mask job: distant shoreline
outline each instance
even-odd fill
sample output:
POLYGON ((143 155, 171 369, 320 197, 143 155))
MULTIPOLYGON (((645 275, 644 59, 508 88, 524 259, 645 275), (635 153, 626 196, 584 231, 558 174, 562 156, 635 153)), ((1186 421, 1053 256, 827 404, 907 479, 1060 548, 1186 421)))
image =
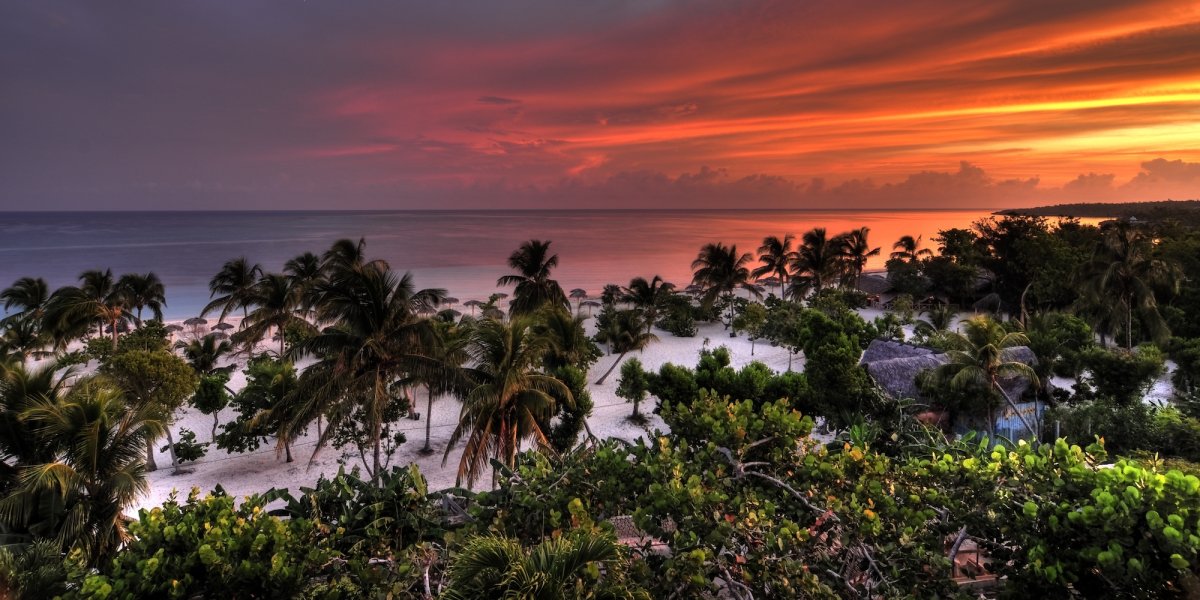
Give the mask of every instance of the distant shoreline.
POLYGON ((1185 200, 1179 201, 1168 200, 1160 201, 1116 203, 1077 203, 1015 209, 1006 209, 992 213, 997 216, 1012 215, 1092 218, 1135 219, 1149 221, 1200 219, 1200 200, 1185 200))

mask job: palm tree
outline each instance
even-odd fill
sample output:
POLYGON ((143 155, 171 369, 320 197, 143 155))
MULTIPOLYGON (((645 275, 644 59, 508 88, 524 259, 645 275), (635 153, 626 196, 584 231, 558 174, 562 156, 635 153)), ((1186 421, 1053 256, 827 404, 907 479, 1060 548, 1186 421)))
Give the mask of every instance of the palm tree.
POLYGON ((644 316, 636 310, 623 310, 615 313, 614 317, 610 320, 607 329, 598 331, 596 336, 598 341, 609 344, 611 351, 620 355, 595 384, 602 385, 607 378, 616 368, 629 352, 643 349, 650 343, 659 339, 645 327, 644 316))
POLYGON ((230 312, 239 308, 243 309, 243 318, 247 315, 249 301, 252 291, 263 271, 259 264, 252 264, 244 257, 227 261, 209 283, 211 301, 201 310, 201 316, 220 308, 219 322, 224 320, 230 312))
POLYGON ((181 350, 184 358, 191 365, 198 375, 210 375, 218 373, 229 373, 235 365, 228 365, 224 367, 217 367, 219 359, 233 351, 233 345, 230 341, 221 339, 211 334, 199 339, 188 341, 180 341, 176 343, 175 348, 181 350))
POLYGON ((938 337, 949 331, 957 314, 955 310, 948 304, 939 304, 925 311, 926 319, 918 319, 915 324, 914 333, 928 340, 938 337))
POLYGON ((157 320, 161 321, 163 317, 162 308, 166 306, 165 291, 164 285, 155 273, 149 272, 144 274, 125 274, 118 280, 117 285, 122 290, 131 308, 135 309, 135 321, 140 326, 142 322, 142 312, 144 308, 149 308, 157 320))
POLYGON ((457 479, 459 485, 464 479, 470 487, 481 477, 489 460, 493 458, 511 468, 515 466, 516 456, 523 441, 532 441, 542 448, 549 444, 537 422, 547 420, 556 411, 555 396, 573 402, 570 390, 557 378, 536 372, 546 350, 546 340, 533 333, 530 321, 519 316, 508 323, 488 320, 480 322, 474 332, 469 350, 472 364, 470 373, 475 385, 466 394, 458 425, 451 436, 443 458, 444 464, 451 450, 465 435, 466 443, 459 463, 457 479))
POLYGON ((291 279, 282 274, 270 273, 261 277, 246 296, 245 305, 254 306, 254 310, 250 311, 243 321, 241 330, 234 334, 231 339, 237 344, 251 348, 267 336, 273 328, 279 336, 279 357, 283 356, 285 349, 285 329, 291 325, 311 330, 312 326, 308 321, 297 315, 301 300, 298 288, 294 287, 291 279))
MULTIPOLYGON (((1040 384, 1034 369, 1027 364, 1010 358, 1009 349, 1029 345, 1028 339, 1023 333, 1006 332, 1000 324, 986 316, 979 316, 967 320, 962 323, 966 333, 951 332, 945 333, 945 341, 952 349, 945 354, 949 362, 936 368, 934 372, 935 380, 956 390, 984 389, 994 396, 1002 398, 1017 415, 1028 431, 1036 435, 1037 431, 1017 408, 1015 402, 1004 389, 1001 380, 1016 377, 1026 377, 1035 388, 1040 384)), ((988 404, 988 417, 991 434, 995 436, 995 424, 991 403, 988 404)))
POLYGON ((312 312, 316 301, 315 294, 316 286, 322 281, 324 274, 320 257, 311 252, 306 252, 289 260, 284 264, 283 271, 287 276, 300 297, 300 309, 306 315, 312 312))
POLYGON ((445 294, 444 290, 414 290, 410 273, 401 277, 376 263, 368 263, 358 268, 340 268, 330 282, 323 282, 318 287, 317 318, 332 325, 293 348, 294 356, 314 356, 319 360, 304 371, 299 380, 294 406, 290 407, 284 435, 300 432, 322 414, 329 422, 318 441, 313 456, 329 442, 337 426, 361 407, 366 416, 373 456, 369 471, 373 479, 382 469, 381 438, 385 410, 394 397, 388 391, 394 383, 404 378, 426 375, 442 367, 427 356, 426 349, 431 344, 432 324, 418 315, 434 308, 445 294))
POLYGON ((587 299, 588 295, 587 291, 581 288, 574 288, 569 293, 569 298, 576 301, 576 313, 580 310, 582 301, 587 299))
POLYGON ((841 260, 840 245, 837 241, 828 237, 825 228, 814 228, 803 235, 791 266, 791 283, 788 294, 792 298, 800 300, 810 292, 818 293, 837 278, 841 260))
POLYGON ((59 443, 60 451, 54 460, 29 466, 22 476, 22 490, 30 494, 50 490, 67 499, 68 508, 59 533, 59 541, 64 545, 81 549, 91 565, 100 564, 112 555, 128 537, 123 512, 149 490, 142 451, 146 444, 162 435, 166 428, 163 422, 155 418, 150 407, 135 407, 126 403, 116 388, 100 378, 90 378, 77 383, 63 401, 39 400, 25 412, 24 417, 42 423, 37 434, 59 443))
POLYGON ((776 236, 768 236, 763 239, 763 243, 758 249, 760 266, 752 271, 751 276, 758 280, 764 277, 776 277, 779 281, 780 296, 789 279, 789 266, 795 258, 795 253, 792 248, 793 234, 786 234, 782 239, 776 236))
POLYGON ((915 262, 923 258, 932 256, 932 251, 928 249, 920 248, 922 236, 914 238, 910 235, 904 235, 894 245, 890 258, 894 260, 902 260, 906 262, 915 262))
POLYGON ((631 304, 643 313, 648 332, 656 320, 658 309, 674 291, 674 285, 664 281, 660 276, 656 275, 648 281, 640 276, 631 280, 630 285, 623 290, 622 300, 631 304))
POLYGON ((598 600, 630 600, 648 598, 644 591, 633 589, 627 580, 621 546, 611 532, 578 530, 569 534, 545 540, 527 552, 516 539, 494 536, 482 536, 469 540, 456 556, 449 570, 447 589, 440 595, 447 600, 460 600, 489 597, 518 600, 561 599, 572 597, 571 590, 588 590, 587 598, 598 600))
POLYGON ((446 321, 434 321, 431 342, 425 347, 425 353, 433 362, 433 367, 417 378, 425 385, 428 394, 425 418, 425 442, 420 452, 427 455, 432 453, 431 436, 432 407, 436 396, 456 392, 464 386, 461 368, 469 357, 467 347, 471 338, 472 330, 470 326, 446 321))
POLYGON ((869 228, 865 227, 859 228, 838 236, 839 248, 839 253, 845 264, 843 286, 853 286, 863 271, 869 258, 880 255, 881 251, 879 247, 871 248, 868 240, 869 228))
POLYGON ((12 357, 22 362, 30 358, 40 359, 49 356, 53 353, 45 348, 51 343, 44 334, 38 322, 33 319, 22 318, 10 322, 3 328, 3 332, 0 336, 0 355, 12 357))
POLYGON ((47 443, 36 434, 40 423, 25 417, 25 413, 39 401, 55 403, 68 391, 68 381, 74 372, 69 369, 60 375, 57 366, 52 364, 36 369, 27 369, 20 361, 0 365, 0 460, 0 493, 6 490, 18 481, 19 466, 52 461, 58 450, 57 443, 47 443))
POLYGON ((0 292, 0 297, 4 302, 5 312, 15 307, 19 309, 0 322, 6 324, 14 320, 27 318, 36 321, 40 321, 44 313, 50 294, 47 282, 41 278, 24 277, 15 281, 13 285, 0 292))
POLYGON ((534 239, 524 243, 508 257, 508 264, 517 273, 500 277, 497 282, 497 286, 515 286, 510 312, 512 316, 532 314, 545 305, 561 306, 569 309, 569 302, 558 282, 550 278, 551 270, 558 266, 558 256, 549 252, 551 241, 543 241, 534 239))
POLYGON ((587 334, 584 325, 585 317, 570 314, 567 310, 547 308, 540 313, 534 328, 535 333, 546 341, 546 350, 544 354, 543 365, 547 372, 553 372, 557 369, 570 365, 578 366, 586 371, 587 365, 594 361, 599 351, 587 334))
POLYGON ((732 302, 735 291, 739 288, 747 290, 756 297, 762 296, 758 289, 751 281, 751 273, 747 266, 753 256, 749 253, 738 254, 736 245, 726 247, 718 242, 704 245, 691 266, 693 273, 693 283, 702 287, 705 291, 701 301, 706 308, 711 307, 718 297, 724 296, 729 302, 728 322, 724 323, 727 329, 732 321, 734 307, 732 302))
POLYGON ((1122 223, 1106 229, 1086 269, 1086 290, 1094 297, 1103 298, 1124 317, 1127 348, 1131 350, 1133 343, 1133 316, 1136 311, 1140 322, 1156 342, 1163 343, 1171 334, 1157 307, 1156 288, 1178 292, 1180 278, 1178 266, 1156 256, 1153 240, 1143 230, 1122 223))
POLYGON ((328 276, 336 276, 359 270, 367 266, 382 271, 390 271, 390 265, 383 259, 368 260, 365 251, 365 239, 361 238, 356 242, 349 239, 341 239, 334 242, 329 250, 322 255, 322 268, 328 276))
POLYGON ((121 328, 126 326, 131 317, 129 313, 129 300, 123 288, 117 286, 110 269, 102 271, 96 270, 86 271, 80 275, 79 287, 67 286, 55 291, 50 297, 46 304, 44 329, 54 332, 58 342, 62 343, 90 330, 92 325, 99 325, 101 333, 106 324, 111 332, 113 348, 115 349, 121 328))

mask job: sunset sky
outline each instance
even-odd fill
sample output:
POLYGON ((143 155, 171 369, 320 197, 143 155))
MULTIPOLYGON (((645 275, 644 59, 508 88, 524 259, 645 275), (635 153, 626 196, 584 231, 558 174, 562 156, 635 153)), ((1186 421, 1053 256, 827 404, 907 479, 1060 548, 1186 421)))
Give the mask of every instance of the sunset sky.
POLYGON ((1193 1, 745 1, 590 0, 441 2, 263 1, 76 2, 9 0, 0 5, 0 210, 127 209, 742 207, 1003 207, 1070 201, 1200 198, 1200 3, 1193 1))

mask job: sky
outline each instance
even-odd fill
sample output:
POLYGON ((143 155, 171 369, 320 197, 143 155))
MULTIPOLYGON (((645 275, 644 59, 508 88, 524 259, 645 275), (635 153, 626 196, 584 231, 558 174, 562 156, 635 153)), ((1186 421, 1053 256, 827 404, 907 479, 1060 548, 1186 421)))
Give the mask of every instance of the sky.
POLYGON ((7 0, 0 5, 0 210, 599 208, 763 207, 770 208, 1012 207, 1064 202, 1200 198, 1200 3, 1194 1, 842 0, 832 1, 496 0, 425 2, 362 0, 190 0, 118 2, 7 0))

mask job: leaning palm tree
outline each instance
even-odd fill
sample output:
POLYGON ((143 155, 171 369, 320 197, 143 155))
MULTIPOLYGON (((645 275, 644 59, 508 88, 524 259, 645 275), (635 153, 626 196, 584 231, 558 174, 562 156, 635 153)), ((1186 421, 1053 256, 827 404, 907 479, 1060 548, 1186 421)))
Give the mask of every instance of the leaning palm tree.
POLYGON ((430 322, 418 316, 433 309, 445 294, 444 290, 414 290, 410 273, 401 276, 373 262, 359 267, 340 268, 331 282, 324 282, 318 285, 317 319, 332 325, 296 346, 292 353, 295 357, 312 356, 319 360, 301 374, 293 404, 289 407, 283 435, 297 434, 322 416, 329 422, 314 448, 313 457, 330 442, 339 425, 361 408, 366 417, 372 456, 368 471, 372 479, 379 475, 383 466, 381 436, 386 410, 393 397, 389 390, 397 381, 427 374, 442 367, 428 357, 425 348, 431 343, 432 329, 430 322))
POLYGON ((490 460, 494 459, 511 468, 515 466, 516 456, 522 443, 532 441, 540 447, 548 447, 548 442, 538 423, 549 419, 556 411, 555 397, 574 402, 569 388, 556 378, 537 372, 546 348, 546 340, 533 333, 531 321, 518 316, 509 323, 489 320, 481 321, 474 332, 469 350, 472 364, 471 376, 475 383, 465 397, 458 425, 450 437, 443 459, 444 464, 451 449, 465 436, 466 442, 458 467, 457 482, 472 486, 483 474, 490 460))
POLYGON ((623 310, 617 312, 609 322, 608 327, 597 332, 596 337, 599 342, 608 344, 612 352, 618 354, 617 358, 606 372, 596 381, 596 385, 602 385, 610 374, 614 371, 628 353, 645 348, 650 343, 658 340, 657 336, 651 333, 645 325, 645 317, 637 310, 623 310))
POLYGON ((869 228, 861 227, 843 234, 836 238, 839 245, 839 254, 844 263, 844 272, 843 285, 849 287, 855 284, 865 268, 866 264, 871 257, 877 256, 882 252, 879 247, 871 248, 868 240, 869 228))
POLYGON ((116 285, 111 270, 90 270, 81 274, 79 287, 67 286, 55 291, 47 301, 43 328, 52 332, 59 344, 90 331, 92 326, 97 326, 102 334, 106 325, 112 337, 112 343, 115 350, 120 330, 131 320, 129 299, 124 289, 116 285))
POLYGON ((701 286, 705 291, 701 302, 707 309, 720 297, 725 297, 729 302, 729 311, 726 329, 732 321, 734 308, 732 300, 736 290, 740 288, 746 290, 756 297, 761 296, 759 289, 751 282, 751 273, 747 265, 752 259, 752 255, 748 253, 738 254, 736 245, 726 246, 718 242, 704 245, 691 266, 693 273, 693 284, 701 286))
POLYGON ((156 274, 151 271, 144 274, 126 274, 121 276, 117 283, 118 287, 122 289, 130 306, 135 312, 135 322, 140 326, 142 322, 142 312, 144 308, 149 308, 156 319, 161 321, 163 317, 162 309, 166 306, 165 287, 156 274))
POLYGON ((674 291, 674 285, 664 281, 660 276, 656 275, 649 281, 641 277, 634 278, 628 287, 623 289, 622 300, 631 304, 636 309, 642 312, 648 332, 657 319, 658 310, 674 291))
POLYGON ((818 293, 837 279, 841 263, 840 244, 834 239, 829 238, 825 228, 815 228, 803 234, 800 245, 797 249, 791 267, 791 284, 788 289, 788 295, 799 301, 810 292, 818 293))
POLYGON ((209 283, 211 301, 202 309, 201 316, 220 308, 219 321, 224 321, 229 313, 239 308, 243 310, 243 318, 247 315, 250 297, 253 289, 263 271, 259 264, 252 264, 244 257, 227 261, 209 283))
MULTIPOLYGON (((946 354, 948 362, 934 369, 935 380, 956 390, 983 389, 993 396, 1003 399, 1020 419, 1028 431, 1036 435, 1037 431, 1017 408, 1015 402, 1003 387, 1002 380, 1017 377, 1026 377, 1035 388, 1040 385, 1037 375, 1030 365, 1012 358, 1010 349, 1030 344, 1027 337, 1022 333, 1008 332, 996 321, 986 316, 979 316, 964 321, 962 325, 966 333, 946 332, 943 339, 951 349, 946 354)), ((991 435, 995 436, 995 426, 992 403, 988 404, 988 419, 991 435)))
POLYGON ((9 287, 0 292, 0 300, 4 301, 5 312, 16 307, 17 310, 0 322, 6 324, 17 319, 29 319, 40 322, 50 295, 48 283, 42 278, 23 277, 17 280, 9 287))
POLYGON ((462 600, 488 597, 521 600, 560 599, 582 597, 598 600, 636 600, 650 597, 643 591, 633 588, 627 580, 622 547, 611 532, 577 530, 565 535, 546 540, 527 552, 516 539, 493 536, 481 536, 469 540, 455 557, 448 574, 448 585, 440 597, 450 600, 462 600), (587 596, 572 594, 572 590, 587 590, 587 596))
POLYGON ((924 248, 920 248, 922 236, 914 238, 910 235, 904 235, 893 246, 893 251, 889 257, 894 260, 902 260, 906 262, 915 262, 921 259, 932 256, 932 251, 924 248))
POLYGON ((311 329, 312 325, 296 313, 301 301, 298 288, 294 287, 291 279, 282 274, 270 273, 261 277, 246 297, 246 305, 255 307, 245 318, 239 331, 232 336, 232 341, 236 344, 251 348, 266 337, 273 328, 279 337, 279 357, 283 356, 285 349, 285 330, 290 326, 311 329))
POLYGON ((772 277, 778 279, 780 295, 789 278, 789 266, 794 259, 795 253, 792 248, 793 234, 786 234, 782 239, 776 236, 768 236, 763 239, 762 245, 758 248, 759 260, 762 265, 751 272, 751 276, 757 279, 772 277))
POLYGON ((97 565, 113 555, 128 537, 124 512, 149 490, 142 451, 148 442, 164 434, 165 425, 153 415, 153 407, 137 407, 126 403, 117 388, 101 378, 90 378, 77 383, 62 402, 39 401, 26 411, 25 417, 42 423, 38 433, 42 437, 60 442, 61 451, 54 460, 29 466, 22 476, 22 492, 35 493, 47 490, 60 494, 69 504, 58 539, 64 546, 80 549, 91 565, 97 565))
POLYGON ((534 239, 524 243, 508 257, 508 264, 517 273, 500 277, 497 282, 497 286, 515 286, 510 311, 512 316, 532 314, 546 305, 561 306, 569 309, 569 302, 558 282, 550 278, 551 270, 558 266, 558 256, 550 253, 551 241, 543 241, 534 239))
POLYGON ((1144 230, 1123 223, 1106 229, 1085 271, 1085 296, 1108 299, 1108 303, 1123 319, 1127 348, 1132 349, 1134 313, 1138 316, 1139 322, 1156 342, 1163 343, 1171 334, 1158 308, 1155 291, 1162 288, 1176 293, 1180 285, 1179 267, 1155 255, 1154 242, 1144 230))

